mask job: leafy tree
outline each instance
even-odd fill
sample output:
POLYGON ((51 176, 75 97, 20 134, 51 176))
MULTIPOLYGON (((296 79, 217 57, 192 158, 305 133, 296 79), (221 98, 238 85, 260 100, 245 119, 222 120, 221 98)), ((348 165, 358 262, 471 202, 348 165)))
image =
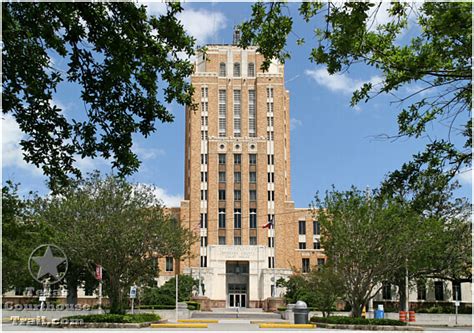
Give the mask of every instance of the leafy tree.
MULTIPOLYGON (((151 187, 133 185, 120 178, 109 176, 103 180, 96 172, 87 179, 78 181, 60 196, 55 196, 44 202, 40 217, 44 221, 55 228, 55 242, 64 249, 71 261, 78 265, 85 265, 93 275, 96 263, 104 268, 104 289, 110 300, 112 314, 123 312, 127 293, 130 286, 148 281, 156 277, 156 258, 168 254, 175 233, 190 233, 171 221, 161 205, 155 198, 151 187)), ((184 243, 180 246, 187 247, 191 245, 184 243)))
POLYGON ((313 305, 322 312, 324 317, 329 317, 331 313, 335 310, 336 301, 344 297, 344 292, 342 288, 342 278, 337 270, 329 262, 319 268, 310 272, 308 275, 308 288, 313 291, 314 295, 313 305))
POLYGON ((140 163, 132 148, 132 134, 138 133, 147 137, 156 130, 155 121, 172 122, 174 117, 167 109, 165 103, 177 102, 191 105, 192 89, 186 78, 193 72, 193 65, 185 58, 194 55, 194 38, 188 36, 176 15, 183 10, 179 3, 168 3, 166 15, 148 17, 145 6, 138 6, 132 2, 88 3, 72 3, 46 2, 26 3, 4 2, 2 6, 3 16, 3 73, 3 112, 14 117, 27 138, 20 142, 25 160, 41 169, 49 178, 49 186, 56 191, 67 183, 70 176, 81 176, 80 171, 74 163, 77 158, 100 156, 110 160, 120 175, 129 175, 137 170, 140 163), (65 82, 78 85, 84 110, 81 114, 65 115, 54 101, 54 93, 62 90, 65 82))
MULTIPOLYGON (((378 85, 368 82, 353 93, 351 105, 374 98, 382 93, 390 93, 403 107, 398 117, 399 132, 396 136, 420 137, 426 134, 428 125, 438 121, 448 129, 443 135, 441 130, 430 141, 425 150, 417 154, 389 178, 393 182, 401 178, 406 180, 415 178, 425 170, 441 168, 445 170, 447 182, 464 168, 470 167, 472 162, 471 149, 472 140, 471 125, 472 92, 471 88, 472 46, 471 4, 467 2, 425 2, 418 7, 413 3, 391 2, 386 9, 391 20, 385 24, 377 24, 375 18, 384 8, 382 2, 347 2, 341 3, 325 2, 305 2, 300 5, 299 14, 307 22, 316 22, 315 41, 309 59, 317 64, 325 64, 330 74, 343 72, 355 64, 363 64, 379 71, 384 75, 378 85), (417 20, 419 31, 408 43, 402 44, 399 37, 407 31, 412 18, 417 20), (421 88, 400 98, 400 88, 410 83, 421 88)), ((267 3, 259 2, 253 5, 252 18, 241 25, 242 33, 241 45, 245 47, 254 44, 258 46, 258 51, 265 56, 264 68, 268 68, 271 59, 276 58, 283 62, 291 56, 285 48, 288 35, 292 32, 293 18, 286 3, 267 3)), ((299 37, 296 44, 304 44, 304 40, 299 37)))
MULTIPOLYGON (((175 291, 176 281, 175 276, 167 281, 160 287, 145 288, 144 291, 143 297, 141 297, 141 304, 148 305, 175 305, 175 291)), ((190 300, 192 296, 193 288, 197 288, 199 283, 198 280, 194 279, 188 275, 179 275, 178 282, 178 298, 179 302, 188 301, 190 300)))
POLYGON ((316 197, 314 202, 315 214, 320 222, 323 231, 322 236, 322 247, 341 279, 341 284, 347 300, 352 308, 352 315, 359 318, 363 307, 376 294, 382 283, 390 279, 394 271, 400 270, 405 267, 406 249, 410 247, 411 234, 420 235, 418 228, 426 225, 418 223, 419 219, 408 206, 393 200, 372 196, 353 187, 348 191, 328 191, 323 199, 316 197))

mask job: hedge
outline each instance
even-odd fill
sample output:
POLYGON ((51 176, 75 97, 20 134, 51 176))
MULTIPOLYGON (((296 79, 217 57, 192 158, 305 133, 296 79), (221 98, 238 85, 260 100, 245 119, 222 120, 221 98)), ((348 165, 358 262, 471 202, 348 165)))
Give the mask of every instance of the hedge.
POLYGON ((387 319, 369 319, 349 317, 342 316, 322 317, 317 317, 315 316, 311 318, 311 322, 319 323, 336 324, 359 325, 372 325, 395 326, 404 326, 408 324, 397 320, 387 319))
POLYGON ((71 316, 62 318, 60 319, 77 320, 82 320, 86 323, 134 323, 151 322, 158 321, 162 318, 158 315, 150 313, 143 313, 141 314, 127 314, 123 315, 119 314, 103 314, 83 315, 71 316))

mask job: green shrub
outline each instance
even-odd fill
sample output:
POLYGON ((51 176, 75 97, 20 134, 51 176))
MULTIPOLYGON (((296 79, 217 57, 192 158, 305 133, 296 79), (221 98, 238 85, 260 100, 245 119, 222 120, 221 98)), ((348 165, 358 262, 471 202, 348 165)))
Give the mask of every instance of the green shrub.
MULTIPOLYGON (((141 298, 141 304, 146 305, 152 305, 156 304, 165 305, 175 305, 175 294, 176 290, 175 283, 175 276, 158 288, 154 287, 144 289, 143 294, 141 298)), ((179 298, 178 302, 183 302, 191 300, 193 288, 198 286, 198 280, 194 279, 190 276, 186 275, 179 275, 179 284, 178 286, 179 290, 178 294, 179 298)))
POLYGON ((78 320, 82 320, 86 323, 134 323, 151 322, 160 320, 160 316, 155 314, 149 313, 145 313, 141 314, 127 314, 123 315, 117 314, 100 314, 86 315, 70 316, 61 319, 66 319, 70 320, 73 319, 78 320))
POLYGON ((187 303, 186 301, 189 310, 200 310, 200 304, 198 302, 192 301, 188 301, 187 303))
POLYGON ((379 325, 388 326, 386 325, 393 326, 403 326, 407 324, 398 320, 386 319, 370 319, 347 317, 343 316, 321 317, 317 317, 315 316, 311 318, 311 322, 320 323, 336 324, 359 325, 379 325))
POLYGON ((278 311, 282 311, 282 312, 287 310, 287 308, 285 307, 278 307, 277 309, 278 311))
POLYGON ((160 304, 156 304, 154 305, 144 305, 136 306, 136 309, 145 309, 160 310, 175 309, 175 305, 160 304))

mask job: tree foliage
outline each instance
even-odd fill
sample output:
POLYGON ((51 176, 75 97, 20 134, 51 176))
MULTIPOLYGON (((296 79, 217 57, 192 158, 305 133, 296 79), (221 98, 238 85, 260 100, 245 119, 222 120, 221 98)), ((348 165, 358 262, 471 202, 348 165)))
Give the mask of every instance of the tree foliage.
MULTIPOLYGON (((165 282, 161 287, 157 287, 145 288, 143 292, 143 296, 140 297, 141 304, 146 305, 175 305, 176 282, 176 278, 172 276, 172 278, 165 282)), ((188 301, 192 298, 193 289, 198 287, 199 282, 195 279, 188 275, 179 275, 178 282, 178 301, 181 302, 188 301)))
POLYGON ((29 3, 3 2, 2 6, 3 14, 3 112, 14 117, 27 137, 20 142, 25 160, 41 169, 49 177, 51 189, 57 190, 66 184, 69 176, 81 176, 80 171, 74 163, 77 158, 94 157, 100 156, 110 160, 120 175, 129 175, 137 170, 140 163, 132 148, 132 134, 138 133, 147 137, 156 130, 155 122, 171 122, 174 116, 166 109, 166 103, 176 102, 191 105, 192 88, 186 79, 193 71, 192 63, 185 58, 194 54, 194 39, 186 34, 176 15, 183 10, 179 3, 168 3, 166 15, 148 17, 145 6, 129 2, 91 3, 49 3, 45 2, 29 3), (76 104, 84 106, 84 111, 77 114, 66 114, 54 103, 54 94, 64 89, 66 83, 78 85, 81 100, 76 104))
MULTIPOLYGON (((317 64, 325 64, 330 74, 342 72, 354 65, 363 64, 378 70, 383 76, 379 84, 368 82, 353 92, 352 105, 368 100, 383 93, 391 94, 403 107, 398 116, 399 133, 395 136, 419 137, 426 135, 428 125, 439 122, 448 129, 443 134, 440 130, 421 153, 414 155, 412 160, 404 164, 397 172, 390 176, 390 180, 416 178, 420 172, 440 167, 444 169, 449 180, 464 168, 470 167, 472 162, 471 151, 472 138, 471 121, 472 93, 471 89, 472 43, 471 3, 435 2, 424 2, 423 4, 392 2, 386 8, 382 2, 349 2, 339 3, 307 2, 300 5, 299 14, 307 22, 315 23, 315 43, 308 58, 317 64), (419 31, 408 43, 400 43, 400 37, 408 31, 410 20, 417 20, 419 31), (382 25, 376 22, 376 15, 383 10, 387 10, 390 20, 382 25), (400 96, 400 88, 410 84, 419 87, 416 91, 400 96)), ((267 60, 262 67, 268 68, 270 60, 276 58, 283 62, 290 57, 290 52, 285 49, 287 37, 292 31, 293 18, 286 3, 258 3, 253 5, 253 17, 241 25, 242 33, 241 45, 245 47, 254 43, 267 60)), ((305 43, 303 39, 298 39, 297 44, 305 43)))
MULTIPOLYGON (((104 288, 111 304, 111 312, 116 313, 122 312, 126 303, 126 296, 130 285, 146 285, 157 276, 157 258, 168 254, 177 245, 172 243, 178 233, 186 234, 191 232, 172 221, 155 198, 151 187, 133 185, 122 179, 110 176, 103 180, 97 172, 87 179, 79 181, 62 195, 44 201, 40 218, 55 230, 54 239, 57 245, 61 246, 73 263, 87 267, 92 275, 96 265, 102 265, 104 272, 104 288)), ((191 243, 182 243, 178 246, 190 247, 191 243)))

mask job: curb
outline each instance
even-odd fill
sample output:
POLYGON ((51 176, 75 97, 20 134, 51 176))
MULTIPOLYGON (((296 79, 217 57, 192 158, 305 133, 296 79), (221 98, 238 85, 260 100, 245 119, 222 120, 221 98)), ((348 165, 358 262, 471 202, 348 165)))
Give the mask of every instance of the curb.
POLYGON ((219 320, 213 319, 181 319, 177 321, 179 322, 177 323, 219 323, 219 320))
POLYGON ((148 327, 153 328, 208 328, 208 325, 204 323, 167 323, 165 324, 152 324, 148 327))
POLYGON ((317 323, 318 327, 322 328, 335 329, 355 330, 378 331, 424 331, 424 328, 419 326, 400 326, 378 325, 355 325, 341 324, 337 324, 317 323))
POLYGON ((314 324, 287 324, 283 323, 279 324, 273 323, 265 323, 259 325, 259 328, 285 328, 290 329, 294 328, 299 329, 311 329, 316 327, 316 325, 314 324))

